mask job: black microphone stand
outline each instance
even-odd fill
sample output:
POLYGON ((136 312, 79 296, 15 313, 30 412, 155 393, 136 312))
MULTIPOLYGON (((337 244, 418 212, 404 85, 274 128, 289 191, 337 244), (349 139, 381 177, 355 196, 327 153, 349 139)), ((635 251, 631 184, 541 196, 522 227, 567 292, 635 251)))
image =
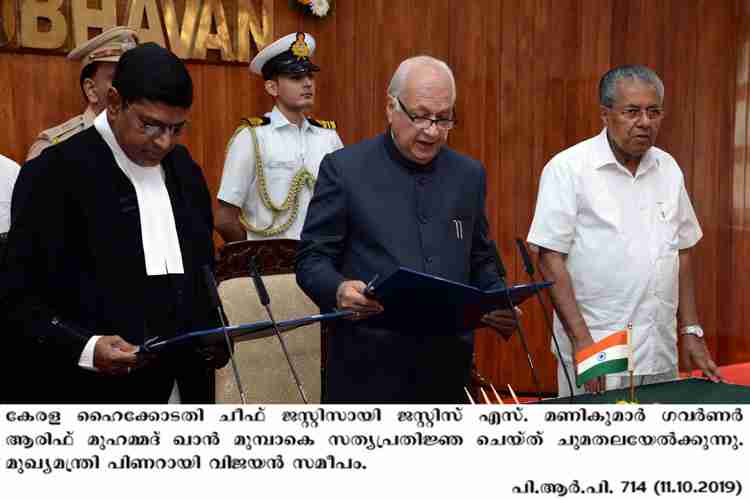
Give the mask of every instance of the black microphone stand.
POLYGON ((219 297, 217 286, 214 275, 209 264, 202 267, 204 280, 206 284, 212 304, 219 315, 223 334, 229 354, 235 380, 242 404, 247 404, 246 395, 240 376, 239 371, 234 356, 233 344, 227 332, 227 327, 225 319, 225 314, 222 303, 219 297))
MULTIPOLYGON (((526 341, 526 337, 522 327, 515 307, 511 299, 510 290, 506 282, 505 290, 507 299, 511 313, 516 324, 523 347, 526 353, 527 359, 535 385, 537 389, 537 394, 540 401, 542 400, 542 394, 541 387, 528 345, 526 341)), ((499 254, 496 243, 492 241, 492 246, 494 250, 494 257, 497 270, 501 278, 505 281, 507 273, 499 254)))
POLYGON ((273 316, 270 306, 270 297, 261 276, 258 271, 255 261, 255 256, 249 258, 249 266, 250 274, 252 278, 261 303, 266 310, 273 327, 275 335, 279 341, 293 376, 300 395, 304 403, 308 403, 302 384, 289 354, 287 348, 276 321, 273 316))
MULTIPOLYGON (((561 355, 561 352, 558 341, 554 333, 553 327, 542 297, 539 288, 535 288, 535 294, 541 306, 547 327, 554 344, 558 360, 562 367, 570 393, 570 398, 571 402, 574 395, 573 387, 569 373, 561 355)), ((515 241, 523 261, 526 273, 528 274, 533 284, 537 283, 535 275, 535 270, 524 241, 520 238, 516 238, 515 241)))

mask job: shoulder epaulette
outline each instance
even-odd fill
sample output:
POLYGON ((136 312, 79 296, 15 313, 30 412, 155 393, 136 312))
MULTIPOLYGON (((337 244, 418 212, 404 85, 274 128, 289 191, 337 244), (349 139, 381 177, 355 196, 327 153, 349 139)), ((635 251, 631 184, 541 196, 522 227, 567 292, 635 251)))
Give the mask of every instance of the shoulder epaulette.
POLYGON ((312 125, 323 128, 335 130, 336 129, 336 125, 335 121, 331 120, 317 120, 312 118, 308 118, 309 123, 312 125))
POLYGON ((48 140, 53 144, 57 144, 65 140, 71 136, 81 131, 85 128, 82 115, 78 115, 60 125, 47 129, 40 133, 39 138, 48 140))
POLYGON ((247 128, 255 128, 266 125, 270 124, 271 121, 269 117, 264 116, 262 117, 250 117, 241 119, 240 124, 234 132, 227 143, 226 151, 227 153, 235 137, 243 130, 247 128))
POLYGON ((241 126, 258 127, 270 124, 271 121, 269 117, 263 116, 261 117, 253 117, 243 118, 241 121, 241 126))

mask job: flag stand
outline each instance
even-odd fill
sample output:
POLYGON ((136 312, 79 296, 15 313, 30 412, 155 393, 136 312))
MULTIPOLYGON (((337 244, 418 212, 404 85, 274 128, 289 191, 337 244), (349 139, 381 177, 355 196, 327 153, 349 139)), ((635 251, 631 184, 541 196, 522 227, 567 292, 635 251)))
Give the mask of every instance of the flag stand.
POLYGON ((630 386, 630 403, 635 403, 635 394, 634 379, 634 375, 633 370, 629 370, 630 386))
POLYGON ((630 394, 629 403, 633 404, 637 403, 635 396, 634 373, 632 355, 632 322, 629 322, 627 326, 628 352, 628 367, 630 387, 630 394))

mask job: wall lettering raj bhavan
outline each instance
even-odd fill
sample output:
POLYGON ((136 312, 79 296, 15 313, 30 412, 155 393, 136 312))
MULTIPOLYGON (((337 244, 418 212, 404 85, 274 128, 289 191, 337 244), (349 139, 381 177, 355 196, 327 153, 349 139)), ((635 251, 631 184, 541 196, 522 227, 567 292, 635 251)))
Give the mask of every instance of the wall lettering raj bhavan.
POLYGON ((138 30, 141 42, 152 41, 169 48, 182 59, 207 59, 208 50, 217 51, 216 60, 227 62, 249 62, 253 41, 258 51, 273 40, 273 0, 2 0, 0 46, 12 49, 70 50, 99 32, 117 25, 126 25, 138 30))

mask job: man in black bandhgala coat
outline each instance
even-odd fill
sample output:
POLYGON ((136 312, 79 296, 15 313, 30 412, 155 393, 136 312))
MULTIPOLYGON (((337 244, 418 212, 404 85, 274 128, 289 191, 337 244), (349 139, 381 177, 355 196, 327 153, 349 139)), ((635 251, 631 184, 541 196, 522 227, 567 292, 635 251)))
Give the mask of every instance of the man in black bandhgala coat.
MULTIPOLYGON (((466 403, 465 388, 470 382, 473 350, 473 332, 441 327, 428 318, 401 317, 399 325, 384 327, 379 321, 380 303, 365 294, 366 283, 376 277, 385 277, 400 266, 484 289, 504 285, 489 236, 485 207, 486 176, 481 163, 444 146, 454 122, 455 85, 450 68, 441 61, 423 55, 404 61, 395 73, 388 91, 387 117, 390 126, 384 134, 327 155, 321 163, 320 172, 301 237, 296 262, 297 281, 302 289, 326 312, 335 308, 355 310, 356 319, 337 321, 327 339, 324 403, 466 403)), ((484 318, 487 323, 507 335, 516 325, 508 311, 494 311, 484 318)), ((420 297, 425 304, 439 304, 439 297, 420 297)))

